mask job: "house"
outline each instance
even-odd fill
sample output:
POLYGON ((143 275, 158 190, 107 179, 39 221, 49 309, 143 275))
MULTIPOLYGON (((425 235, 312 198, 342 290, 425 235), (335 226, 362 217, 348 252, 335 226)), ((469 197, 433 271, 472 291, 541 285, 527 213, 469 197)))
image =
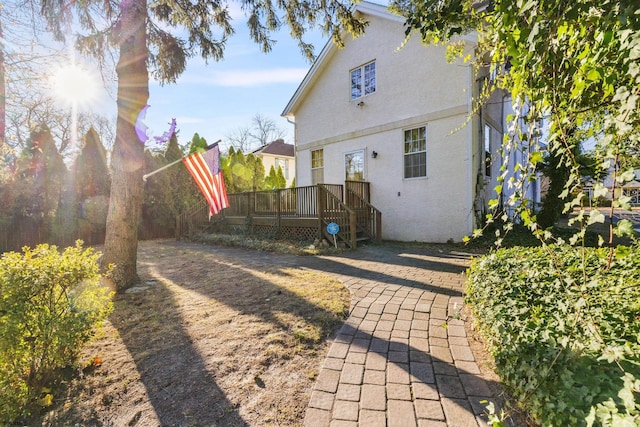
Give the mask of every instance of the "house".
POLYGON ((295 177, 295 167, 296 163, 295 156, 295 149, 294 145, 285 143, 283 139, 278 139, 270 143, 262 146, 252 152, 256 156, 261 158, 265 169, 265 173, 268 174, 272 165, 276 171, 279 166, 281 168, 285 178, 287 187, 291 186, 295 177))
MULTIPOLYGON (((369 23, 364 36, 346 40, 344 48, 340 49, 328 42, 281 114, 295 124, 296 185, 305 186, 321 183, 340 184, 349 181, 366 181, 370 183, 370 201, 382 214, 382 237, 387 240, 440 242, 459 241, 477 227, 490 199, 494 198, 501 161, 497 156, 505 131, 505 118, 510 111, 508 97, 497 94, 479 111, 473 111, 472 99, 488 76, 478 79, 471 66, 461 60, 454 63, 446 62, 446 47, 422 44, 416 35, 405 44, 404 19, 392 14, 383 6, 363 1, 354 7, 369 23)), ((462 39, 467 53, 473 53, 475 39, 471 36, 462 39)))

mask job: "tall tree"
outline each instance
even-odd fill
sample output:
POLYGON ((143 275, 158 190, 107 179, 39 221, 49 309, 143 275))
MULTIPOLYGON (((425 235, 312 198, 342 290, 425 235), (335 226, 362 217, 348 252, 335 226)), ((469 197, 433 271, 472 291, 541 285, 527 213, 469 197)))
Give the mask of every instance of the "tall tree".
POLYGON ((84 143, 81 150, 72 167, 74 175, 76 193, 79 200, 83 200, 95 196, 104 196, 109 194, 110 184, 110 179, 107 161, 107 153, 96 130, 91 127, 84 137, 84 143))
POLYGON ((62 158, 57 149, 48 127, 43 124, 32 131, 31 137, 17 162, 16 178, 13 183, 15 195, 14 202, 14 226, 18 228, 30 228, 32 232, 37 232, 39 242, 30 242, 28 244, 48 241, 54 218, 60 202, 63 184, 67 170, 62 158))
POLYGON ((276 168, 272 165, 270 168, 269 173, 265 179, 265 185, 266 189, 281 189, 286 187, 286 180, 282 171, 281 167, 276 168))
MULTIPOLYGON (((88 1, 72 3, 79 17, 78 22, 91 33, 79 43, 86 51, 102 56, 109 43, 118 49, 119 57, 116 69, 118 79, 116 140, 112 160, 112 187, 103 260, 103 266, 112 265, 111 275, 119 289, 127 288, 137 281, 136 265, 137 253, 137 226, 142 200, 143 145, 138 139, 134 128, 138 114, 147 103, 149 78, 147 65, 151 66, 151 74, 161 82, 174 82, 184 70, 188 58, 200 53, 205 60, 222 58, 226 40, 233 32, 227 3, 211 0, 170 0, 149 4, 144 0, 125 0, 121 2, 88 1), (93 15, 101 7, 104 11, 104 20, 93 19, 93 15), (107 27, 101 27, 99 22, 105 22, 107 27)), ((280 1, 276 6, 271 2, 253 2, 241 0, 240 4, 246 13, 251 37, 267 53, 274 42, 269 34, 286 23, 291 29, 291 35, 299 41, 300 49, 311 58, 314 48, 301 39, 309 26, 319 24, 338 44, 342 39, 344 28, 352 33, 361 33, 366 23, 353 16, 350 3, 338 1, 302 3, 296 0, 280 1)), ((40 0, 42 11, 57 38, 63 39, 65 26, 73 16, 69 3, 52 0, 40 0)))
POLYGON ((265 189, 265 171, 262 159, 250 153, 246 155, 240 151, 230 147, 226 156, 222 157, 221 168, 224 174, 226 187, 228 193, 236 193, 248 191, 257 191, 265 189))
MULTIPOLYGON (((148 231, 154 237, 166 237, 174 235, 176 216, 185 211, 202 199, 200 192, 186 168, 182 165, 178 164, 148 178, 145 185, 143 211, 142 218, 144 223, 141 228, 148 231)), ((178 143, 178 136, 174 133, 170 139, 165 151, 152 157, 147 149, 147 173, 179 160, 184 156, 184 152, 178 143)), ((202 140, 206 146, 206 141, 202 140)))
MULTIPOLYGON (((171 201, 171 210, 174 220, 177 215, 187 210, 201 200, 202 196, 196 184, 187 169, 183 165, 179 165, 169 169, 167 175, 170 180, 169 187, 171 191, 169 196, 171 201)), ((185 154, 184 150, 178 143, 177 135, 174 134, 169 143, 163 155, 166 162, 172 162, 181 159, 185 154)), ((207 143, 205 139, 201 138, 206 148, 207 143)), ((191 145, 190 149, 193 149, 193 145, 191 145)))
MULTIPOLYGON (((80 152, 71 168, 71 189, 66 194, 65 201, 69 210, 73 209, 75 214, 78 218, 77 227, 80 232, 80 236, 87 244, 97 244, 103 242, 110 189, 110 176, 107 161, 107 153, 96 130, 92 128, 84 135, 84 143, 80 152)), ((72 216, 69 211, 65 216, 72 216)))

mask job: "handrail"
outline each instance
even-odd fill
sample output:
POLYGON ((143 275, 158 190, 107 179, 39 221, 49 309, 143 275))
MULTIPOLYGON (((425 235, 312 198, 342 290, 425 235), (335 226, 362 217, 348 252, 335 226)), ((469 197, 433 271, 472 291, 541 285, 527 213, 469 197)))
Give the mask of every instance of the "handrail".
MULTIPOLYGON (((345 180, 345 189, 347 193, 351 192, 356 194, 362 199, 367 202, 370 202, 371 199, 370 194, 370 183, 365 181, 359 181, 345 180)), ((348 200, 345 201, 348 203, 348 200)))
POLYGON ((331 189, 322 184, 318 184, 318 212, 320 231, 329 241, 334 237, 328 233, 326 226, 332 222, 338 224, 339 230, 336 236, 351 248, 355 248, 357 244, 356 231, 357 233, 356 220, 356 213, 345 204, 331 189))
POLYGON ((185 235, 191 238, 193 233, 195 230, 194 224, 197 217, 199 219, 198 223, 208 222, 209 206, 206 200, 204 198, 184 212, 180 213, 176 218, 176 232, 175 234, 176 240, 180 240, 185 235))
POLYGON ((348 206, 356 212, 356 217, 357 225, 361 227, 363 232, 367 234, 372 239, 378 242, 382 240, 381 225, 381 212, 359 194, 347 185, 346 190, 346 199, 348 206))

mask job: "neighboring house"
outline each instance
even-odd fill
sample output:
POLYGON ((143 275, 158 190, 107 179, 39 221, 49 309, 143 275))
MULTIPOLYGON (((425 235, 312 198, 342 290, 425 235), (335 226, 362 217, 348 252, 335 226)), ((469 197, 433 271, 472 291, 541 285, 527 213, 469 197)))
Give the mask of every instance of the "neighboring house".
MULTIPOLYGON (((613 200, 615 195, 616 199, 623 195, 630 198, 629 203, 635 207, 640 206, 640 169, 634 169, 634 179, 626 182, 622 185, 618 183, 614 183, 614 169, 612 165, 608 171, 607 175, 602 179, 601 183, 607 190, 605 198, 607 200, 613 200), (610 189, 614 189, 613 193, 610 189)), ((583 183, 583 190, 588 197, 590 206, 593 204, 594 188, 597 182, 596 180, 590 177, 584 177, 582 181, 583 183)))
MULTIPOLYGON (((502 162, 496 155, 503 139, 509 99, 497 94, 478 112, 473 112, 472 97, 478 94, 483 80, 476 77, 470 65, 462 62, 447 63, 444 46, 425 46, 415 35, 404 45, 404 19, 388 12, 385 6, 360 1, 354 8, 369 21, 365 36, 346 40, 342 50, 330 42, 324 48, 281 115, 295 122, 296 168, 296 186, 305 186, 319 183, 340 184, 347 180, 361 180, 370 182, 371 203, 382 212, 382 238, 391 240, 444 242, 450 240, 459 241, 474 230, 486 209, 489 200, 496 197, 493 192, 502 162)), ((468 53, 473 53, 474 39, 470 37, 465 40, 468 53)))
POLYGON ((287 183, 287 187, 291 186, 295 177, 296 164, 295 155, 295 148, 293 144, 286 144, 283 139, 278 139, 253 151, 253 154, 261 158, 265 169, 265 176, 268 176, 271 167, 272 165, 277 172, 278 167, 281 168, 287 183))

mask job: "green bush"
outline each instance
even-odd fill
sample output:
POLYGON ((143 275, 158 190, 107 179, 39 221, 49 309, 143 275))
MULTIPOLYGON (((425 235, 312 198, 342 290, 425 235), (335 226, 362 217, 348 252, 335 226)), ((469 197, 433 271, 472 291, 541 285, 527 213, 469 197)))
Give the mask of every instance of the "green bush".
POLYGON ((474 312, 496 362, 496 370, 519 404, 527 410, 536 422, 546 426, 584 425, 623 426, 640 426, 640 248, 617 247, 610 270, 606 268, 609 254, 608 249, 550 246, 546 247, 502 249, 473 261, 470 269, 467 302, 474 312))
POLYGON ((61 369, 73 364, 82 345, 92 336, 94 329, 108 314, 111 309, 110 291, 99 284, 98 265, 99 254, 90 249, 83 249, 79 241, 75 247, 68 247, 61 254, 55 246, 39 245, 34 249, 24 248, 22 254, 13 252, 3 254, 0 260, 0 425, 28 416, 36 405, 46 406, 51 403, 52 396, 47 389, 56 379, 61 369))

